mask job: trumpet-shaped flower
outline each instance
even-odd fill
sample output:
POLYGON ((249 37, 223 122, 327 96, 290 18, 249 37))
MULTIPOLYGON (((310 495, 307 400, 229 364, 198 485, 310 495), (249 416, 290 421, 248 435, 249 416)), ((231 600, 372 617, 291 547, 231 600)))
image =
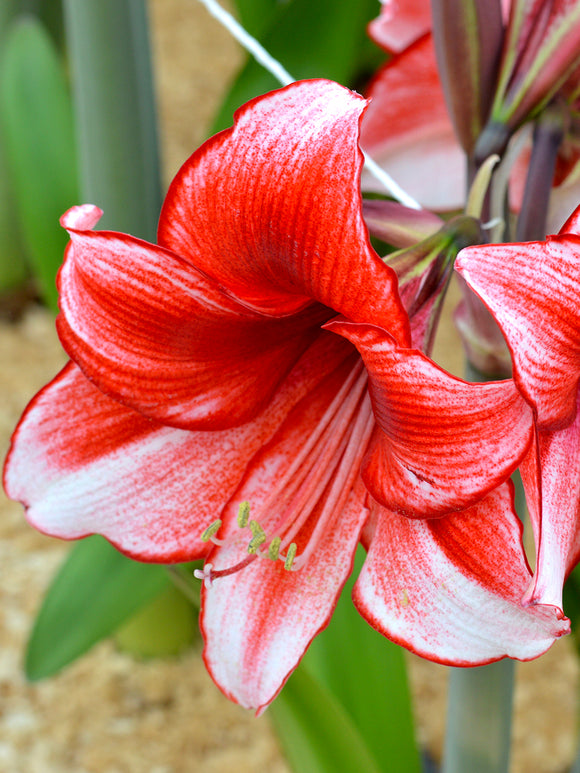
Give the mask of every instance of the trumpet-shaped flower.
POLYGON ((355 593, 359 609, 377 628, 431 658, 446 662, 479 663, 509 655, 526 659, 540 654, 569 627, 558 608, 523 608, 518 599, 531 578, 506 480, 532 443, 532 411, 511 381, 473 386, 447 374, 410 345, 411 327, 398 293, 396 275, 372 250, 361 213, 359 125, 366 101, 328 81, 308 81, 252 101, 238 111, 234 127, 211 139, 184 164, 171 186, 160 218, 158 246, 118 233, 92 231, 101 213, 93 206, 75 207, 62 218, 71 238, 60 277, 59 336, 73 361, 32 401, 16 431, 4 473, 7 492, 27 505, 29 520, 42 531, 69 539, 99 532, 128 555, 145 561, 172 562, 204 558, 201 620, 206 665, 223 692, 246 707, 264 708, 275 696, 315 635, 325 626, 352 567, 354 550, 361 539, 370 551, 355 593))
POLYGON ((580 282, 580 209, 576 209, 557 236, 552 236, 543 242, 484 246, 461 251, 456 267, 490 309, 504 333, 513 358, 515 383, 535 413, 535 441, 521 466, 537 545, 537 567, 535 580, 528 593, 530 601, 557 605, 561 603, 563 580, 580 558, 580 413, 578 409, 580 368, 580 305, 578 301, 580 282))

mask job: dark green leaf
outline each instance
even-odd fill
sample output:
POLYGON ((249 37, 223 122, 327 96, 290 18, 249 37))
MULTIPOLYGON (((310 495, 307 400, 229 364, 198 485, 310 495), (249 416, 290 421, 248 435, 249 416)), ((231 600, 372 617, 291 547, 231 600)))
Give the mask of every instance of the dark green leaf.
MULTIPOLYGON (((297 79, 323 77, 335 80, 346 85, 356 86, 360 75, 361 66, 368 67, 374 62, 378 63, 385 56, 367 40, 366 24, 378 14, 378 6, 375 0, 362 0, 358 2, 338 3, 334 0, 295 0, 279 7, 260 39, 266 49, 297 79)), ((235 82, 214 122, 213 132, 232 124, 233 111, 249 99, 257 95, 279 87, 274 78, 252 59, 246 65, 235 82)))
POLYGON ((93 536, 76 544, 50 586, 34 626, 26 654, 26 675, 31 680, 42 679, 55 673, 87 651, 96 643, 112 633, 141 607, 170 585, 170 579, 164 566, 139 563, 128 559, 117 551, 104 538, 93 536))
POLYGON ((379 773, 380 770, 351 720, 340 704, 324 686, 302 665, 290 678, 281 693, 270 707, 269 712, 288 761, 296 773, 379 773))
POLYGON ((571 573, 564 584, 563 605, 565 613, 570 618, 572 629, 572 637, 578 654, 580 655, 580 566, 577 566, 571 573))
POLYGON ((268 27, 277 10, 279 4, 278 0, 236 0, 235 4, 238 12, 238 17, 245 30, 255 37, 259 38, 268 27))
POLYGON ((71 106, 64 70, 53 43, 39 21, 33 17, 26 17, 13 23, 7 33, 0 63, 0 117, 12 184, 24 237, 32 267, 46 301, 56 310, 57 302, 55 278, 68 238, 58 221, 61 214, 78 201, 75 150, 71 106))
POLYGON ((355 570, 344 590, 327 629, 314 640, 303 662, 327 687, 347 711, 365 743, 383 770, 393 773, 414 773, 420 771, 420 759, 415 739, 412 707, 403 649, 374 631, 357 611, 351 600, 352 588, 364 558, 362 547, 357 556, 355 570))

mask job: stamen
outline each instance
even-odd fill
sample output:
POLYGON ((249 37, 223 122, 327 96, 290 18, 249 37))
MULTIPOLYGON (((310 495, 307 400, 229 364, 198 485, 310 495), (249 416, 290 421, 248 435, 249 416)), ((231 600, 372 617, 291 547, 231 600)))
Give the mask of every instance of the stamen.
POLYGON ((222 525, 222 519, 218 519, 213 522, 205 529, 200 538, 203 542, 207 542, 211 540, 218 532, 222 525))
POLYGON ((276 535, 272 540, 269 546, 268 551, 268 558, 274 561, 278 559, 280 551, 281 543, 281 537, 276 535))
POLYGON ((258 522, 254 520, 248 522, 253 535, 247 549, 248 553, 252 554, 256 554, 260 545, 264 544, 267 540, 267 536, 265 532, 258 522))
POLYGON ((250 512, 250 504, 247 500, 240 503, 238 512, 237 521, 239 528, 245 528, 248 524, 250 512))
POLYGON ((287 552, 284 565, 284 570, 290 571, 292 567, 297 551, 297 547, 296 543, 292 542, 289 546, 287 552))

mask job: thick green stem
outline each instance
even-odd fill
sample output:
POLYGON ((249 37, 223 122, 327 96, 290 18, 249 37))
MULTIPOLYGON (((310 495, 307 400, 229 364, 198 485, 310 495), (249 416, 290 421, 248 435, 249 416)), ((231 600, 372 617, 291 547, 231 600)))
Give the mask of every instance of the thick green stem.
POLYGON ((156 226, 161 204, 161 193, 156 123, 145 3, 139 0, 65 0, 67 37, 72 68, 83 201, 100 206, 105 212, 101 225, 106 228, 114 228, 151 241, 155 240, 156 226))
MULTIPOLYGON (((496 663, 472 668, 451 668, 449 681, 447 722, 442 773, 508 773, 510 756, 514 676, 514 661, 507 658, 496 663)), ((519 476, 514 480, 516 509, 522 518, 525 511, 525 497, 519 476)), ((482 374, 467 363, 466 378, 470 381, 490 381, 490 376, 482 374)))
POLYGON ((447 725, 442 773, 508 773, 511 739, 512 699, 514 679, 514 661, 507 659, 477 668, 451 669, 449 685, 447 725))
POLYGON ((560 110, 555 107, 544 111, 539 119, 534 130, 532 152, 528 169, 523 201, 517 224, 516 241, 522 241, 543 240, 546 235, 546 224, 549 202, 558 152, 564 135, 563 118, 560 110))

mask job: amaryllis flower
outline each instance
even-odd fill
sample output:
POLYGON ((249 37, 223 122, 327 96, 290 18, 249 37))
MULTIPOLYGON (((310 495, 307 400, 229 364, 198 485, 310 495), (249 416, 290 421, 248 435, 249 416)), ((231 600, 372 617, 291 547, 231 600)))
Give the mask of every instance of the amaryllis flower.
POLYGON ((119 233, 92 231, 101 212, 91 205, 72 209, 62 219, 72 238, 60 274, 59 336, 73 361, 33 400, 15 433, 5 472, 6 490, 27 506, 29 520, 44 532, 72 539, 98 531, 132 558, 166 563, 204 558, 201 622, 207 667, 223 692, 244 706, 263 709, 275 696, 315 635, 325 626, 352 566, 355 548, 361 538, 370 551, 355 593, 361 611, 378 629, 427 656, 444 662, 481 663, 508 655, 526 659, 542 653, 569 625, 553 607, 523 608, 519 599, 530 578, 507 480, 532 442, 532 412, 511 381, 475 386, 449 376, 420 352, 410 348, 410 322, 398 296, 396 275, 372 250, 361 214, 359 128, 365 100, 327 80, 298 83, 251 102, 238 111, 234 128, 212 138, 185 163, 171 186, 160 218, 158 247, 119 233))
POLYGON ((494 314, 512 352, 515 382, 534 412, 535 423, 534 443, 521 466, 537 547, 537 566, 534 582, 526 596, 531 602, 561 605, 563 580, 580 558, 580 413, 578 409, 580 368, 580 207, 557 234, 542 242, 482 246, 463 250, 457 261, 457 268, 494 314))

